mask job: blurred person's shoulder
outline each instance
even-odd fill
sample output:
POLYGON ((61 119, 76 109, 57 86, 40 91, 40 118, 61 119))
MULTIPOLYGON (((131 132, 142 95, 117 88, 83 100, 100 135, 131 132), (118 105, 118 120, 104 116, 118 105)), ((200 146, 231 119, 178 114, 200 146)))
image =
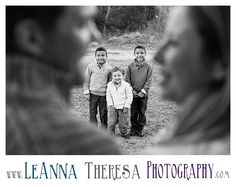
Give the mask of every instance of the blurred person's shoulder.
POLYGON ((179 141, 177 141, 172 143, 162 144, 158 144, 154 145, 143 152, 143 154, 152 155, 229 155, 230 153, 230 142, 229 137, 225 137, 216 140, 199 142, 200 143, 177 142, 179 141))
POLYGON ((66 138, 71 138, 71 142, 76 146, 72 149, 65 149, 69 152, 66 154, 76 154, 81 155, 79 154, 88 155, 116 155, 121 154, 117 144, 115 140, 104 130, 103 129, 99 129, 88 122, 80 119, 78 115, 70 113, 64 114, 64 121, 60 120, 59 125, 64 126, 64 134, 68 137, 66 138))

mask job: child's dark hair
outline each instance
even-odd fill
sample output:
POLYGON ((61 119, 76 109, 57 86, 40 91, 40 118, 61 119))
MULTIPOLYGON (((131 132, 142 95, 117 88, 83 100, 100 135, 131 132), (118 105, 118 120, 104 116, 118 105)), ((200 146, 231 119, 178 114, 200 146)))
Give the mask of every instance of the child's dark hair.
POLYGON ((103 47, 98 47, 95 51, 95 57, 97 52, 98 51, 104 51, 106 54, 107 56, 107 50, 103 47))
POLYGON ((125 70, 120 67, 116 66, 111 70, 111 74, 112 73, 119 71, 124 75, 125 75, 125 70))
POLYGON ((136 46, 134 49, 134 54, 137 48, 138 49, 143 49, 145 52, 146 55, 146 50, 144 46, 140 45, 136 46))

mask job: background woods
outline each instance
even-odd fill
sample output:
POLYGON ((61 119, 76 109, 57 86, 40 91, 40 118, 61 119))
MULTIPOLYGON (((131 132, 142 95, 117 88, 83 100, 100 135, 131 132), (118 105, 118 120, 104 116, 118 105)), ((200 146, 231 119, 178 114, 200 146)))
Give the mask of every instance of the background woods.
POLYGON ((108 44, 115 45, 119 48, 119 44, 123 46, 125 44, 129 45, 135 43, 143 44, 151 47, 155 45, 158 40, 162 37, 165 28, 166 20, 167 20, 169 11, 171 7, 165 6, 161 7, 151 6, 99 6, 98 9, 99 13, 95 21, 99 29, 103 36, 102 42, 106 41, 108 44))

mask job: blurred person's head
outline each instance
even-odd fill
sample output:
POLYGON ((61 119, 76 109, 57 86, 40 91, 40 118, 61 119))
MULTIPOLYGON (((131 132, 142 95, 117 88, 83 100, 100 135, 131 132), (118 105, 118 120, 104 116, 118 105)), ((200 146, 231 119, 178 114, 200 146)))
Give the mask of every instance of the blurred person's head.
POLYGON ((96 7, 69 6, 65 7, 61 6, 6 6, 6 33, 7 37, 6 42, 6 49, 7 55, 14 54, 26 55, 35 58, 44 63, 54 68, 59 69, 67 73, 75 73, 80 84, 83 82, 81 75, 83 70, 80 67, 79 59, 84 55, 88 44, 93 38, 98 36, 99 33, 92 19, 96 12, 96 7))
POLYGON ((123 79, 124 79, 125 71, 125 70, 119 67, 115 66, 112 70, 111 72, 112 74, 112 81, 116 84, 120 84, 123 79))
MULTIPOLYGON (((155 60, 161 65, 161 72, 163 76, 161 83, 163 92, 162 97, 178 102, 183 106, 178 116, 177 123, 169 127, 172 128, 168 137, 178 137, 184 141, 191 142, 207 141, 224 137, 229 137, 230 131, 230 7, 224 6, 198 6, 196 7, 180 7, 174 8, 171 12, 167 26, 163 44, 155 56, 155 60)), ((227 145, 225 152, 229 153, 229 145, 227 145)))
POLYGON ((134 50, 134 54, 136 61, 140 63, 141 62, 145 61, 146 51, 145 47, 140 45, 139 45, 135 47, 134 50))
POLYGON ((108 56, 107 54, 107 50, 103 47, 98 47, 95 51, 95 55, 96 61, 100 64, 104 64, 105 63, 108 56))
POLYGON ((162 89, 162 94, 164 98, 170 99, 181 103, 190 95, 193 93, 202 92, 216 92, 222 88, 228 80, 230 63, 229 60, 230 34, 230 7, 212 7, 208 6, 204 7, 196 6, 198 7, 178 7, 171 11, 164 38, 163 44, 154 59, 162 66, 162 71, 163 79, 161 83, 162 89))

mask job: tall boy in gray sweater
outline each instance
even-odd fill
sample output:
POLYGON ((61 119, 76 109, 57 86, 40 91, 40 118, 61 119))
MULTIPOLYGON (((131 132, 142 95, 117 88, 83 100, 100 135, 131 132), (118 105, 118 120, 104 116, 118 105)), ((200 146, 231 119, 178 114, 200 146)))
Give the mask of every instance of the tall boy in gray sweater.
POLYGON ((125 80, 130 84, 133 89, 133 101, 131 107, 131 131, 130 135, 133 136, 138 135, 136 136, 142 137, 143 135, 143 129, 146 124, 146 118, 145 113, 147 108, 148 96, 149 89, 151 85, 152 75, 153 70, 152 66, 145 61, 146 51, 145 47, 143 46, 136 46, 134 50, 134 54, 135 58, 133 62, 129 65, 128 66, 126 74, 126 78, 125 80))

